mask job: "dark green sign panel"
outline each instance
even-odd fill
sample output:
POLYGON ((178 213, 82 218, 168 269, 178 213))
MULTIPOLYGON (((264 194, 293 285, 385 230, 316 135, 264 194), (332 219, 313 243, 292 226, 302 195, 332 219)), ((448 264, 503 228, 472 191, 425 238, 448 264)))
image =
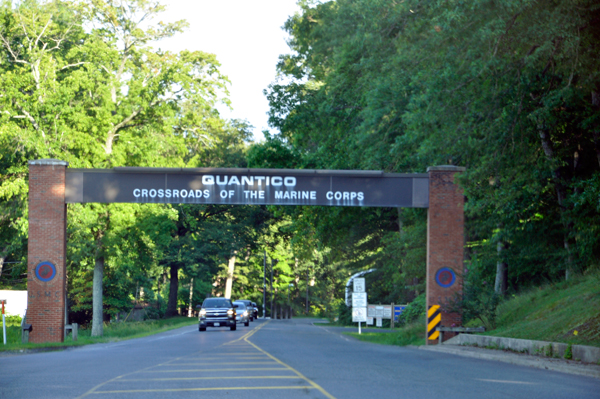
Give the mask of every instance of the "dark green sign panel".
POLYGON ((401 207, 428 207, 429 181, 427 174, 388 174, 377 171, 288 170, 263 169, 167 168, 144 168, 123 167, 106 170, 98 169, 67 169, 66 203, 170 203, 260 205, 312 205, 335 206, 401 207))

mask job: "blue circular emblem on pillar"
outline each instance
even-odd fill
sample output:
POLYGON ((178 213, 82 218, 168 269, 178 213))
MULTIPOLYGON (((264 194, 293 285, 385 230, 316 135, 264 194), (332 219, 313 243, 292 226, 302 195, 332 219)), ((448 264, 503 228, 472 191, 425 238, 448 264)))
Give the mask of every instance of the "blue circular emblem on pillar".
POLYGON ((56 273, 56 269, 55 265, 49 262, 45 261, 38 264, 35 269, 35 274, 37 278, 41 281, 46 282, 51 281, 55 277, 56 273))
POLYGON ((435 279, 437 284, 442 287, 445 288, 451 287, 456 281, 456 276, 453 270, 449 268, 444 267, 439 269, 436 274, 435 279))

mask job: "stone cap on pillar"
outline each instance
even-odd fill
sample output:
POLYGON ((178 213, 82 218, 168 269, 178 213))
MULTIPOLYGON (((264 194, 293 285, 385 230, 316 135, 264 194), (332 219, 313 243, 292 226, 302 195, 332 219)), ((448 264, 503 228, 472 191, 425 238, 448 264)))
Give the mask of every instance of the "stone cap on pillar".
POLYGON ((459 172, 463 172, 466 171, 466 167, 457 166, 453 165, 440 165, 438 166, 431 166, 427 168, 427 172, 436 171, 459 172))
POLYGON ((67 167, 69 164, 68 162, 56 159, 41 159, 39 160, 32 160, 28 161, 29 166, 30 165, 51 166, 63 166, 67 167))

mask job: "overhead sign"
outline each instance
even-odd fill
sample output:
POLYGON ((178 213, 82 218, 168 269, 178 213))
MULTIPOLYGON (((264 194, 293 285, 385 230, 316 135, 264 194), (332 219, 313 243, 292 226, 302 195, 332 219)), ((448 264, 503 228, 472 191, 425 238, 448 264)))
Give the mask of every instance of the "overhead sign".
POLYGON ((66 203, 175 203, 202 204, 277 205, 367 206, 372 207, 428 207, 429 193, 429 179, 427 174, 390 174, 379 171, 301 170, 273 169, 160 168, 119 167, 111 169, 66 169, 66 203))
POLYGON ((358 293, 363 293, 366 291, 365 288, 365 278, 354 278, 353 281, 353 292, 358 293))
POLYGON ((354 308, 353 306, 352 311, 352 321, 355 322, 366 322, 367 320, 367 314, 366 307, 362 307, 354 308))
POLYGON ((352 293, 352 307, 362 307, 366 308, 367 306, 367 293, 362 292, 364 293, 352 293))

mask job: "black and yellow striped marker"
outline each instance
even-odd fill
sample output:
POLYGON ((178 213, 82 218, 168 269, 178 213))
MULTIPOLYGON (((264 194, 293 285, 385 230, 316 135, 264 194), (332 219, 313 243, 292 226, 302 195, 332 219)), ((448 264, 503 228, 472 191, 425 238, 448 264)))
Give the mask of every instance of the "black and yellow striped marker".
POLYGON ((439 305, 433 305, 429 307, 427 315, 427 336, 428 340, 436 340, 439 336, 439 332, 435 330, 441 323, 441 313, 439 305))

